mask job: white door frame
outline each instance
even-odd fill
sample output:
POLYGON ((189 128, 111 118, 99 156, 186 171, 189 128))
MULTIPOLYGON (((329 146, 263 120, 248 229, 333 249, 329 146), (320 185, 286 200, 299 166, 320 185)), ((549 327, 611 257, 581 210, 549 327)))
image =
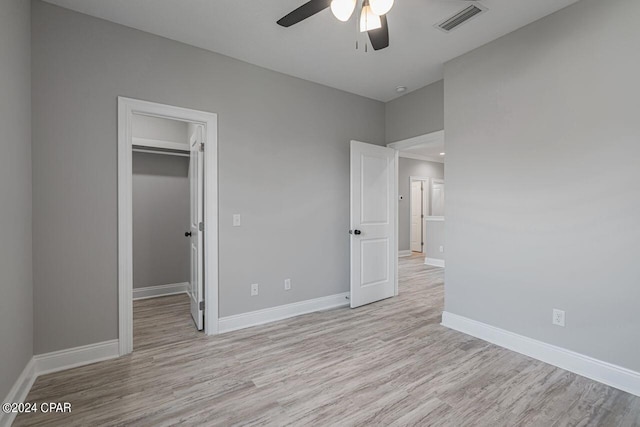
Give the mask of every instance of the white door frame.
POLYGON ((444 157, 433 157, 402 151, 413 147, 420 146, 438 145, 444 142, 445 134, 444 130, 441 131, 438 131, 403 140, 398 141, 387 144, 387 147, 399 150, 399 157, 420 160, 440 163, 444 163, 444 157))
POLYGON ((413 201, 411 195, 411 188, 413 182, 422 182, 422 207, 421 230, 421 238, 423 244, 421 248, 421 253, 424 253, 425 233, 424 219, 429 215, 430 187, 430 182, 431 178, 427 177, 414 176, 410 176, 409 181, 410 194, 409 195, 409 223, 410 231, 409 235, 412 236, 413 227, 411 219, 413 201))
POLYGON ((133 233, 132 204, 133 200, 132 177, 132 124, 133 114, 137 114, 184 121, 203 125, 205 145, 204 156, 204 169, 205 201, 204 216, 205 260, 204 264, 205 278, 205 334, 212 335, 218 333, 218 188, 217 147, 218 143, 217 114, 123 97, 118 97, 118 294, 119 354, 124 355, 133 352, 133 233))

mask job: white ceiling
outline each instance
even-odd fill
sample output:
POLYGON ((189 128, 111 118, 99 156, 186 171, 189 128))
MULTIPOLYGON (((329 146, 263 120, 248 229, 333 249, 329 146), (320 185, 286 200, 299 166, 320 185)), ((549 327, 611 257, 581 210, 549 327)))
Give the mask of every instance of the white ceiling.
POLYGON ((270 69, 385 102, 399 96, 395 91, 396 86, 405 86, 411 91, 443 78, 443 63, 540 18, 576 2, 578 0, 484 0, 480 2, 490 10, 448 34, 436 29, 433 25, 454 14, 470 3, 462 0, 398 0, 388 15, 390 31, 390 47, 381 51, 365 53, 354 49, 357 35, 355 17, 345 24, 334 18, 328 9, 290 28, 283 28, 276 24, 277 20, 307 0, 118 0, 45 0, 51 3, 229 56, 270 69))

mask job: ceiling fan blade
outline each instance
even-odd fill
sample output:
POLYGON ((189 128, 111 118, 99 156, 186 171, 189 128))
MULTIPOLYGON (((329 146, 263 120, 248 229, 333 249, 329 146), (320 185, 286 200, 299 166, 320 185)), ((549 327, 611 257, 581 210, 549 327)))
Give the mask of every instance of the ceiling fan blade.
POLYGON ((389 35, 387 19, 386 15, 380 16, 382 27, 377 29, 368 31, 369 38, 372 46, 374 50, 380 50, 389 47, 389 35))
POLYGON ((302 21, 312 16, 329 7, 331 3, 331 0, 311 0, 301 6, 277 21, 278 24, 284 27, 289 27, 302 21))

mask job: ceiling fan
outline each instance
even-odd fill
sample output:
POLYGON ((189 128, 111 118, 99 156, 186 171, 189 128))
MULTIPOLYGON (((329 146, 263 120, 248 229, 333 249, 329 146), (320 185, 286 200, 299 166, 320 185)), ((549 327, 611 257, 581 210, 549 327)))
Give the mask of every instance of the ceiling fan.
MULTIPOLYGON (((389 36, 387 19, 386 15, 394 4, 394 0, 362 0, 362 4, 359 24, 360 32, 367 32, 369 39, 374 50, 380 50, 389 46, 389 36)), ((289 27, 302 21, 328 8, 330 8, 336 18, 344 22, 348 21, 353 14, 359 0, 311 0, 304 4, 277 21, 278 24, 284 27, 289 27)))

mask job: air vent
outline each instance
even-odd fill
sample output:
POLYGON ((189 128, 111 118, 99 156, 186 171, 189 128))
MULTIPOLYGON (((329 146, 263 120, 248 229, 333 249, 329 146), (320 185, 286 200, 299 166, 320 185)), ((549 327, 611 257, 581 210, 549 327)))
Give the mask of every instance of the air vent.
POLYGON ((438 24, 436 26, 443 31, 448 33, 474 17, 486 11, 486 7, 478 3, 472 5, 467 7, 459 12, 453 16, 438 24))

